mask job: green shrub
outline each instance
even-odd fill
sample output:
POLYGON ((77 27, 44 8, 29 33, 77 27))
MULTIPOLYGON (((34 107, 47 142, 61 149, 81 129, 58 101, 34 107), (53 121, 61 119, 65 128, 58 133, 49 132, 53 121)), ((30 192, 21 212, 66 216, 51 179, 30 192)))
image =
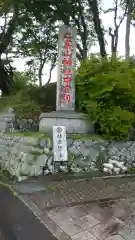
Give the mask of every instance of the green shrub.
POLYGON ((4 112, 6 112, 10 107, 14 108, 16 112, 16 116, 19 118, 31 118, 36 117, 40 114, 41 110, 39 105, 33 100, 32 100, 31 96, 27 94, 27 91, 21 91, 16 94, 5 98, 5 102, 3 97, 3 100, 5 104, 6 105, 1 106, 0 110, 4 112))
POLYGON ((9 96, 5 97, 1 97, 0 102, 0 112, 5 112, 11 107, 15 109, 16 113, 16 117, 21 118, 37 118, 41 111, 41 108, 39 104, 35 101, 36 97, 34 98, 33 99, 30 93, 33 88, 35 88, 36 87, 29 83, 30 80, 26 73, 20 72, 14 72, 14 82, 12 92, 13 93, 9 96))
POLYGON ((56 110, 56 83, 52 83, 47 86, 45 86, 41 88, 37 86, 28 84, 29 85, 23 85, 23 81, 22 79, 22 84, 21 86, 21 82, 16 83, 18 84, 14 90, 14 93, 10 96, 6 97, 2 97, 0 101, 0 112, 5 112, 11 107, 15 109, 16 111, 16 116, 20 118, 30 118, 37 117, 39 116, 41 112, 52 111, 56 110))
POLYGON ((50 111, 54 111, 56 108, 56 83, 54 82, 55 83, 51 83, 46 86, 40 87, 42 88, 38 87, 33 87, 29 89, 29 93, 31 97, 36 103, 42 107, 42 111, 46 111, 46 110, 50 109, 50 111))
POLYGON ((27 88, 28 84, 29 84, 29 80, 30 80, 28 76, 23 72, 14 72, 14 78, 13 91, 14 93, 18 93, 17 92, 27 88))
POLYGON ((100 123, 101 131, 105 137, 112 139, 127 139, 128 133, 129 128, 131 128, 132 124, 135 120, 135 114, 134 116, 135 108, 135 68, 125 61, 120 59, 112 62, 110 59, 104 60, 94 56, 87 60, 82 63, 78 71, 76 79, 77 89, 77 102, 79 109, 87 114, 90 121, 100 123))

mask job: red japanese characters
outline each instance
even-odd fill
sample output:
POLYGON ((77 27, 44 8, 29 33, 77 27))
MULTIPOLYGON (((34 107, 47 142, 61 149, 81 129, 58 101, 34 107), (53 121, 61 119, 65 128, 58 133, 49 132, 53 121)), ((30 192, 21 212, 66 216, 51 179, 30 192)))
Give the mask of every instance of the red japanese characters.
POLYGON ((64 66, 63 74, 64 86, 63 95, 66 102, 69 103, 71 101, 70 90, 70 83, 72 80, 72 41, 71 34, 69 33, 67 34, 65 34, 64 39, 64 53, 63 68, 64 66))

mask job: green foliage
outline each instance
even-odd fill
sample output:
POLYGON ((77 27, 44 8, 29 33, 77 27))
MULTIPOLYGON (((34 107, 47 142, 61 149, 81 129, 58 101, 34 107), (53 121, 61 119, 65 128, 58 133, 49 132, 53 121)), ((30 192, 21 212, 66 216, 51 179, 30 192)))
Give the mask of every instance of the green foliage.
POLYGON ((119 59, 115 61, 101 59, 98 57, 93 56, 90 58, 83 62, 82 63, 78 71, 76 80, 77 82, 77 102, 79 109, 87 114, 90 121, 94 122, 98 122, 100 125, 102 134, 107 138, 114 139, 127 139, 129 127, 130 129, 135 119, 135 68, 129 63, 124 60, 119 59))
POLYGON ((130 174, 135 174, 135 168, 129 168, 127 172, 130 174))
POLYGON ((6 112, 10 107, 14 108, 16 112, 16 116, 19 118, 33 118, 39 115, 41 110, 40 111, 40 106, 33 100, 26 90, 22 90, 16 94, 2 99, 2 101, 4 104, 5 105, 0 104, 0 111, 6 112))
POLYGON ((51 83, 46 86, 42 87, 35 86, 31 87, 28 91, 32 99, 34 99, 35 102, 40 106, 41 106, 41 108, 43 112, 50 111, 55 111, 56 107, 56 83, 51 83))
POLYGON ((0 103, 0 111, 2 112, 6 112, 10 107, 14 108, 16 112, 16 116, 20 118, 37 118, 40 114, 42 112, 51 111, 55 110, 56 106, 56 83, 52 83, 45 87, 40 88, 40 87, 33 85, 28 84, 25 80, 28 78, 21 79, 19 74, 19 78, 17 79, 16 84, 14 90, 14 94, 8 97, 2 97, 0 103))
POLYGON ((14 77, 13 92, 15 93, 27 88, 29 82, 29 78, 26 73, 20 72, 14 72, 14 77))
POLYGON ((6 109, 8 109, 10 107, 14 108, 16 112, 16 116, 20 118, 32 118, 39 115, 40 111, 40 108, 32 98, 31 100, 31 96, 26 94, 28 93, 24 90, 25 91, 21 91, 15 95, 9 98, 9 100, 7 104, 6 109))

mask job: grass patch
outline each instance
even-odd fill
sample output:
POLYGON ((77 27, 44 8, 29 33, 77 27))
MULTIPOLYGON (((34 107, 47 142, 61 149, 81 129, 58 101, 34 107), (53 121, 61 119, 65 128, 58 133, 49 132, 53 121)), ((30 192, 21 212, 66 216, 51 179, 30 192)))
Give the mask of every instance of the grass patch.
MULTIPOLYGON (((43 134, 44 133, 36 132, 11 132, 9 133, 5 133, 6 135, 15 136, 33 137, 36 138, 46 138, 44 139, 49 138, 50 140, 51 136, 43 134)), ((91 139, 92 140, 99 140, 103 139, 102 137, 96 134, 91 135, 89 134, 67 134, 67 139, 71 139, 76 140, 78 139, 83 140, 91 139)))
POLYGON ((101 136, 94 134, 93 135, 87 134, 67 134, 67 138, 75 140, 79 139, 82 140, 89 140, 89 139, 93 140, 97 140, 102 139, 101 136))
POLYGON ((4 133, 7 135, 14 136, 21 136, 28 137, 41 138, 45 138, 48 137, 43 134, 44 133, 37 132, 12 132, 8 133, 4 133))

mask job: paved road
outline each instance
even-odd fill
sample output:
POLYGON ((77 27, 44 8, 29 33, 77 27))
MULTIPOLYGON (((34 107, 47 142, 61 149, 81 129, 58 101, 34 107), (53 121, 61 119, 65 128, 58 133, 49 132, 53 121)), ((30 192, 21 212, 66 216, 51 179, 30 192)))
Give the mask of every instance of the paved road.
POLYGON ((40 223, 38 219, 36 219, 32 212, 28 210, 26 206, 15 197, 14 197, 8 189, 4 188, 0 188, 0 240, 52 240, 56 240, 47 229, 40 223))
POLYGON ((86 181, 84 180, 81 181, 77 180, 55 181, 49 182, 48 183, 44 182, 40 183, 39 181, 35 182, 35 187, 37 184, 39 190, 41 186, 41 190, 32 192, 34 183, 24 184, 20 184, 15 186, 15 190, 19 193, 29 198, 36 205, 41 209, 44 210, 49 208, 71 206, 84 203, 94 202, 98 200, 102 200, 116 199, 125 198, 129 196, 135 196, 135 177, 129 177, 131 178, 124 177, 126 178, 104 179, 95 179, 86 181), (45 190, 42 189, 44 186, 45 190))
POLYGON ((69 240, 135 240, 135 177, 128 178, 104 179, 97 179, 89 181, 70 180, 64 181, 41 182, 37 181, 26 184, 20 184, 15 186, 15 188, 26 203, 32 208, 33 212, 36 212, 43 222, 53 233, 57 238, 69 240), (46 218, 42 218, 43 213, 48 216, 46 218))

